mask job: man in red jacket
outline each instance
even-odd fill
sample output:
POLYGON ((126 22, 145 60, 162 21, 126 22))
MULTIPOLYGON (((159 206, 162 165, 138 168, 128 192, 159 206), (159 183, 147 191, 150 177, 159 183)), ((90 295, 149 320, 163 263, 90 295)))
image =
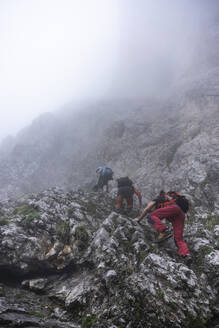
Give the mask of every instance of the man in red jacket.
POLYGON ((165 193, 162 191, 158 197, 148 203, 146 207, 141 215, 135 219, 139 223, 143 217, 146 216, 148 220, 158 232, 158 242, 167 239, 170 235, 165 224, 161 221, 165 218, 171 223, 173 227, 174 239, 177 246, 179 255, 188 263, 191 262, 190 252, 186 243, 183 238, 184 222, 185 218, 185 214, 188 210, 188 204, 186 199, 182 196, 176 193, 176 197, 174 199, 173 192, 165 193), (155 206, 157 209, 149 214, 149 213, 155 206))

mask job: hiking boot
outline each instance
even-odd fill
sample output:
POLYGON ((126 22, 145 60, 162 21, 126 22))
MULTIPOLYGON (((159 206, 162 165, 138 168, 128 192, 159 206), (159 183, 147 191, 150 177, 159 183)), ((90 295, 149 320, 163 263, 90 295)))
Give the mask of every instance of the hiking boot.
POLYGON ((192 258, 190 254, 187 255, 182 257, 182 263, 188 266, 191 265, 192 261, 192 258))
POLYGON ((161 232, 160 232, 157 238, 157 243, 159 243, 171 237, 172 235, 172 233, 168 231, 163 230, 165 231, 161 232))

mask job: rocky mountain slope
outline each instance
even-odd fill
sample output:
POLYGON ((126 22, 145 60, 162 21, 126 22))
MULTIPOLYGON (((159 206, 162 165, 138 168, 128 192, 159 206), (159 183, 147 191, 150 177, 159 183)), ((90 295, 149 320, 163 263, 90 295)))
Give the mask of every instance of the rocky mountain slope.
POLYGON ((27 195, 16 201, 8 201, 1 206, 0 233, 0 327, 13 327, 87 328, 92 327, 96 328, 185 327, 218 327, 219 309, 219 253, 218 246, 219 226, 218 217, 201 217, 197 215, 192 220, 186 221, 185 237, 193 255, 193 262, 190 267, 183 264, 177 254, 177 250, 172 239, 157 245, 155 231, 144 219, 141 224, 136 223, 133 218, 118 214, 113 211, 114 199, 105 193, 65 192, 57 187, 40 193, 27 195))
MULTIPOLYGON (((207 89, 212 73, 210 76, 197 81, 190 84, 191 88, 183 93, 179 95, 173 94, 170 100, 113 101, 104 103, 90 104, 89 108, 76 113, 70 109, 54 114, 47 114, 34 121, 31 126, 22 131, 17 137, 2 144, 0 155, 0 194, 2 199, 20 196, 24 193, 43 190, 50 187, 57 186, 71 190, 80 187, 89 189, 95 182, 95 168, 100 165, 106 165, 112 168, 115 174, 115 178, 124 175, 129 175, 140 189, 146 202, 161 189, 176 189, 189 195, 197 206, 217 213, 219 208, 218 178, 219 166, 219 97, 210 94, 207 89)), ((214 71, 219 83, 219 74, 214 71)), ((113 182, 112 189, 117 185, 113 182)))
MULTIPOLYGON (((101 165, 106 165, 112 167, 116 177, 127 174, 132 178, 141 191, 146 201, 161 189, 177 189, 188 194, 196 206, 213 213, 218 213, 219 203, 218 181, 219 163, 219 53, 219 27, 218 14, 203 32, 201 40, 196 44, 198 55, 170 91, 168 98, 159 98, 159 88, 156 99, 118 99, 95 102, 74 103, 70 104, 58 112, 44 114, 23 130, 15 137, 9 137, 5 139, 0 148, 0 199, 19 197, 24 193, 39 191, 51 187, 57 186, 71 190, 80 187, 89 189, 95 181, 95 167, 101 165)), ((219 10, 215 3, 215 13, 219 10)), ((112 189, 117 185, 113 183, 112 189)))
POLYGON ((161 327, 184 328, 218 328, 219 314, 219 188, 219 92, 218 21, 212 33, 206 33, 201 41, 204 49, 212 49, 207 56, 200 46, 200 54, 192 68, 175 85, 168 98, 144 99, 118 99, 69 105, 57 112, 44 114, 14 137, 5 139, 0 148, 0 327, 101 328, 156 328, 161 327), (173 239, 157 244, 155 231, 144 219, 140 225, 133 220, 135 212, 129 217, 114 212, 116 177, 128 175, 142 193, 144 204, 162 189, 179 191, 187 195, 193 206, 186 223, 184 236, 190 248, 193 260, 190 268, 180 261, 173 239), (96 179, 95 167, 105 165, 113 169, 115 178, 111 185, 109 194, 91 192, 96 179))

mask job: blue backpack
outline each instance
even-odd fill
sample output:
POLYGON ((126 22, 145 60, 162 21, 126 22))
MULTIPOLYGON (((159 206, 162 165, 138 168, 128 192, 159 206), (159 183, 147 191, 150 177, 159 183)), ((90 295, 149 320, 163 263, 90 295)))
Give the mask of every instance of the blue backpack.
POLYGON ((108 180, 113 180, 113 172, 111 168, 107 168, 107 167, 103 169, 103 174, 102 172, 103 175, 108 177, 108 180))

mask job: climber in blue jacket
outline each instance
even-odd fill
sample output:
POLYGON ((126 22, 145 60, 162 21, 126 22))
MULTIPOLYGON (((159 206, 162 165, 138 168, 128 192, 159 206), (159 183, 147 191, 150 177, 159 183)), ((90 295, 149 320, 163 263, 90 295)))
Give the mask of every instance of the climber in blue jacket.
POLYGON ((106 186, 106 190, 108 193, 108 182, 111 180, 113 180, 113 172, 111 168, 105 167, 97 167, 96 170, 97 175, 99 176, 97 184, 95 187, 96 191, 100 190, 99 189, 103 191, 104 190, 104 186, 106 186))

